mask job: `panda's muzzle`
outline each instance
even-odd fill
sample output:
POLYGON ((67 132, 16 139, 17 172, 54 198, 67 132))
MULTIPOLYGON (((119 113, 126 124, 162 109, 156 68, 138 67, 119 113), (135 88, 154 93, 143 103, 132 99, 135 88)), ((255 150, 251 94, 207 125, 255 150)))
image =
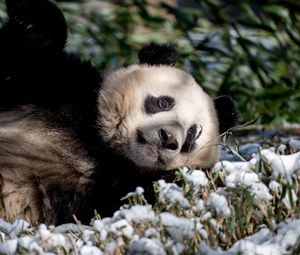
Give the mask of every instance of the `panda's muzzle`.
POLYGON ((177 125, 152 125, 148 126, 140 127, 136 129, 135 139, 130 143, 130 152, 129 156, 134 162, 140 166, 154 168, 165 169, 175 160, 181 152, 184 136, 183 138, 184 130, 177 125))

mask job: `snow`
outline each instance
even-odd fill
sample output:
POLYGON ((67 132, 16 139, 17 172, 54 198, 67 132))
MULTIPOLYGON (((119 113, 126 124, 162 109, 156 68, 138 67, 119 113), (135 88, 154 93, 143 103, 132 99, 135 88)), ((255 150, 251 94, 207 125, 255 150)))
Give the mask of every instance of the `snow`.
POLYGON ((300 152, 288 155, 278 155, 273 151, 269 149, 265 149, 260 152, 262 156, 270 165, 272 169, 272 174, 276 177, 282 176, 282 177, 286 178, 287 182, 290 183, 292 182, 291 177, 291 176, 295 171, 299 171, 300 169, 300 152))
POLYGON ((214 172, 225 171, 226 176, 225 179, 225 183, 227 187, 235 188, 239 186, 244 187, 249 187, 256 200, 261 201, 267 202, 271 200, 272 196, 269 191, 268 187, 263 183, 261 181, 258 175, 255 171, 258 161, 255 157, 251 160, 246 162, 233 162, 223 161, 216 164, 213 170, 214 172))
POLYGON ((14 221, 12 225, 12 229, 15 235, 17 235, 24 231, 29 230, 30 228, 30 227, 29 223, 21 219, 18 219, 14 221))
POLYGON ((163 202, 166 201, 169 203, 171 203, 173 205, 177 205, 177 204, 181 207, 185 208, 189 208, 190 206, 190 204, 188 200, 184 197, 182 189, 176 184, 174 183, 167 183, 163 180, 159 180, 158 183, 158 187, 160 195, 159 196, 159 200, 163 202))
POLYGON ((46 225, 42 224, 39 227, 39 233, 41 238, 44 242, 44 243, 47 248, 47 249, 51 249, 55 247, 67 247, 67 242, 65 236, 59 233, 53 233, 49 230, 47 229, 46 225))
POLYGON ((104 252, 104 254, 118 254, 115 251, 119 248, 117 247, 121 247, 125 244, 124 243, 123 239, 119 238, 118 238, 114 240, 108 243, 107 242, 106 248, 104 252))
POLYGON ((216 164, 213 169, 212 172, 218 172, 222 170, 224 170, 226 174, 227 175, 228 175, 233 172, 244 171, 254 169, 255 167, 256 160, 254 159, 251 160, 246 162, 237 162, 221 161, 216 164))
POLYGON ((140 223, 148 221, 153 221, 155 218, 155 214, 153 210, 151 205, 141 206, 143 205, 135 205, 128 209, 123 208, 114 215, 114 218, 123 218, 127 220, 129 222, 140 223))
POLYGON ((130 192, 122 199, 127 199, 134 196, 140 196, 144 193, 144 189, 141 187, 137 187, 135 191, 134 192, 130 192))
POLYGON ((29 230, 29 223, 21 219, 16 219, 12 224, 7 222, 2 219, 0 219, 0 231, 5 233, 8 235, 13 238, 15 237, 23 231, 29 230))
POLYGON ((295 152, 300 150, 300 141, 299 140, 291 139, 290 138, 289 144, 290 146, 293 150, 295 152))
POLYGON ((106 239, 108 235, 108 231, 105 229, 105 225, 104 225, 103 221, 99 220, 95 220, 93 224, 94 229, 99 232, 99 238, 100 240, 104 240, 106 239))
POLYGON ((213 192, 209 194, 208 202, 209 206, 213 207, 216 210, 217 214, 222 214, 225 216, 229 216, 231 212, 230 211, 227 200, 223 195, 220 195, 214 192, 213 192))
POLYGON ((154 228, 149 228, 145 231, 144 235, 145 237, 150 238, 159 238, 159 234, 160 235, 158 230, 154 228))
POLYGON ((100 255, 104 254, 100 249, 94 246, 90 246, 84 245, 80 250, 80 255, 100 255))
POLYGON ((206 230, 205 229, 201 229, 200 228, 199 233, 203 239, 208 239, 208 234, 206 230))
POLYGON ((31 243, 35 241, 34 240, 32 237, 28 236, 23 236, 25 237, 20 237, 18 241, 18 244, 22 247, 26 249, 29 249, 31 243))
POLYGON ((212 216, 211 212, 208 212, 204 213, 201 217, 202 220, 205 221, 212 218, 212 216))
POLYGON ((208 184, 208 180, 204 172, 200 170, 191 170, 186 167, 180 169, 180 171, 184 179, 191 184, 196 188, 199 188, 207 185, 208 184))
POLYGON ((288 147, 284 144, 280 144, 277 148, 277 152, 280 154, 284 154, 287 148, 288 147))
POLYGON ((269 188, 271 191, 275 193, 279 193, 280 189, 280 185, 277 181, 273 180, 269 183, 269 188))
POLYGON ((292 208, 293 205, 292 204, 298 199, 294 190, 292 188, 290 191, 291 192, 289 196, 289 191, 286 192, 286 193, 282 201, 285 206, 289 209, 292 208))
POLYGON ((251 255, 280 255, 288 253, 288 248, 296 243, 300 235, 300 219, 289 219, 284 222, 280 223, 276 228, 274 232, 264 228, 257 233, 253 235, 241 240, 236 243, 227 251, 223 251, 219 249, 213 249, 208 246, 203 241, 199 246, 199 254, 204 255, 232 255, 236 254, 251 255))
POLYGON ((90 240, 93 240, 93 236, 95 235, 95 232, 88 229, 84 229, 82 235, 82 239, 86 244, 91 246, 94 243, 90 240))
MULTIPOLYGON (((242 148, 249 157, 248 161, 222 161, 217 163, 212 170, 211 174, 220 178, 222 185, 210 181, 204 170, 191 170, 183 167, 180 171, 184 184, 168 183, 163 180, 158 181, 156 185, 158 196, 158 207, 145 203, 133 205, 124 205, 110 218, 92 220, 91 226, 72 224, 65 224, 55 227, 42 224, 34 228, 22 219, 16 219, 12 224, 0 219, 0 254, 16 254, 23 252, 27 254, 77 254, 81 255, 124 254, 171 254, 232 255, 236 254, 251 255, 273 255, 290 254, 290 247, 296 244, 300 237, 300 221, 297 214, 291 214, 295 207, 295 202, 299 207, 300 141, 293 139, 288 139, 284 145, 273 148, 259 150, 256 143, 242 148), (254 198, 254 207, 249 212, 249 217, 253 214, 261 224, 248 229, 252 234, 246 234, 242 237, 227 245, 228 237, 233 238, 234 234, 236 212, 233 206, 232 187, 248 188, 254 198), (281 216, 282 222, 276 222, 277 217, 270 217, 267 221, 268 213, 273 214, 277 210, 286 210, 281 216), (233 220, 233 229, 226 232, 223 228, 233 220), (220 239, 223 243, 222 247, 229 247, 226 251, 216 246, 220 239), (188 246, 193 244, 197 247, 192 249, 188 246), (287 156, 283 153, 292 153, 287 156)), ((126 198, 131 199, 145 194, 143 188, 137 187, 135 191, 128 194, 126 198)))
POLYGON ((178 217, 172 214, 167 212, 164 212, 160 214, 161 224, 165 227, 167 231, 170 235, 175 241, 182 242, 187 238, 192 238, 195 234, 195 230, 197 229, 201 229, 202 225, 196 221, 194 220, 189 220, 185 218, 181 217, 178 217))
POLYGON ((259 202, 263 201, 264 202, 269 202, 273 197, 270 193, 268 188, 264 183, 260 182, 255 182, 251 184, 251 188, 253 195, 254 193, 254 198, 258 200, 259 202))
POLYGON ((166 244, 166 248, 169 250, 171 250, 173 255, 179 255, 183 254, 184 248, 185 248, 183 244, 179 243, 175 243, 171 241, 170 241, 166 244))
POLYGON ((156 242, 153 240, 145 238, 141 238, 141 239, 130 244, 128 248, 128 253, 126 254, 139 254, 158 255, 165 255, 167 254, 163 247, 160 243, 156 242))
MULTIPOLYGON (((267 202, 271 200, 272 198, 270 191, 275 192, 279 192, 280 185, 276 181, 272 180, 269 185, 269 189, 260 179, 260 177, 255 171, 258 167, 259 161, 255 155, 250 161, 244 162, 235 162, 223 161, 216 164, 213 170, 215 172, 225 171, 225 182, 227 187, 236 187, 240 186, 245 187, 249 187, 256 200, 267 202)), ((292 183, 291 178, 292 174, 300 170, 300 152, 288 155, 281 155, 276 153, 274 148, 267 149, 260 150, 260 154, 265 161, 269 164, 272 170, 272 176, 275 178, 284 177, 287 183, 292 183)), ((287 207, 291 206, 288 199, 285 196, 284 203, 287 207)), ((296 198, 294 190, 292 191, 293 197, 293 202, 296 198)))
POLYGON ((120 233, 128 238, 131 238, 133 236, 134 232, 133 228, 132 227, 126 220, 122 219, 121 220, 114 222, 109 226, 109 230, 116 235, 120 233))
POLYGON ((42 247, 36 242, 32 242, 30 245, 28 250, 32 253, 34 254, 38 253, 36 254, 45 254, 42 247))
POLYGON ((6 241, 1 244, 0 245, 0 254, 15 254, 15 253, 17 249, 18 239, 11 239, 6 241))
POLYGON ((227 188, 228 187, 246 186, 250 186, 253 184, 251 183, 259 182, 259 178, 258 175, 250 170, 244 169, 241 170, 233 171, 228 175, 226 176, 226 180, 225 180, 227 188))
POLYGON ((196 203, 192 208, 193 211, 198 212, 199 212, 205 209, 205 205, 203 200, 202 199, 198 199, 196 203))

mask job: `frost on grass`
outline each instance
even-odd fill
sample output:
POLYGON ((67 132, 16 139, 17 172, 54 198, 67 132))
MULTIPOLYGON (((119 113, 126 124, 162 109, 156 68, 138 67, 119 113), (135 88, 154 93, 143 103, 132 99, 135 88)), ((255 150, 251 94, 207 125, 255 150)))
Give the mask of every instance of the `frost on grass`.
POLYGON ((263 201, 267 202, 272 199, 272 195, 269 193, 269 189, 267 187, 260 179, 259 174, 255 172, 257 164, 257 160, 258 159, 254 158, 248 162, 231 162, 225 161, 217 163, 212 171, 217 172, 223 170, 225 173, 225 182, 226 186, 234 188, 239 187, 249 187, 251 191, 255 198, 259 201, 263 201))
POLYGON ((144 190, 140 187, 123 198, 129 203, 116 211, 112 217, 102 219, 97 215, 91 221, 91 226, 76 224, 65 224, 58 226, 47 226, 43 224, 33 227, 19 218, 11 224, 0 219, 0 254, 7 254, 118 254, 151 254, 155 255, 176 254, 208 254, 212 255, 255 254, 300 254, 300 203, 298 198, 300 194, 300 141, 293 139, 277 147, 266 149, 260 149, 244 146, 249 160, 236 162, 224 161, 218 162, 211 171, 195 170, 184 168, 177 172, 176 182, 171 183, 161 180, 154 184, 157 200, 155 205, 148 204, 143 195, 144 190))
MULTIPOLYGON (((226 255, 243 254, 248 255, 252 254, 273 255, 292 254, 287 252, 292 252, 292 247, 299 241, 300 231, 300 220, 294 219, 289 219, 284 222, 280 223, 276 228, 276 232, 273 232, 265 227, 256 233, 236 242, 229 250, 225 251, 218 249, 214 249, 210 247, 204 242, 200 244, 199 249, 199 254, 204 255, 226 255)), ((299 246, 297 251, 299 252, 299 246)), ((293 253, 298 254, 300 253, 293 253)))
POLYGON ((185 181, 191 184, 194 188, 198 189, 207 185, 209 181, 204 172, 200 170, 191 170, 186 167, 185 167, 180 170, 180 171, 185 181))
POLYGON ((222 195, 220 195, 214 192, 213 192, 209 194, 208 203, 211 207, 215 208, 216 212, 218 215, 222 214, 225 216, 229 216, 230 214, 230 208, 229 210, 227 199, 222 195))
POLYGON ((276 154, 273 150, 266 150, 266 149, 261 151, 261 154, 264 159, 269 163, 272 170, 272 174, 276 177, 283 177, 288 183, 292 182, 291 178, 294 172, 299 172, 300 170, 300 152, 289 155, 280 155, 276 154))

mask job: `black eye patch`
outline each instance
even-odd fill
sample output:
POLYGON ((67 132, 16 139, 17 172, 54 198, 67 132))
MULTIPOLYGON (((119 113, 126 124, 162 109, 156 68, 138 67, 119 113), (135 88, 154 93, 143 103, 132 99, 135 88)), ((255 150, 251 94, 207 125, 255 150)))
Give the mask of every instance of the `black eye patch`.
POLYGON ((175 103, 175 99, 169 96, 159 96, 161 97, 148 96, 145 101, 144 107, 147 114, 154 114, 160 112, 167 111, 169 111, 174 107, 175 103))
POLYGON ((181 152, 184 153, 188 153, 192 151, 194 149, 195 145, 195 141, 199 138, 202 133, 202 127, 201 125, 199 131, 196 124, 194 124, 187 130, 186 139, 181 149, 181 152))

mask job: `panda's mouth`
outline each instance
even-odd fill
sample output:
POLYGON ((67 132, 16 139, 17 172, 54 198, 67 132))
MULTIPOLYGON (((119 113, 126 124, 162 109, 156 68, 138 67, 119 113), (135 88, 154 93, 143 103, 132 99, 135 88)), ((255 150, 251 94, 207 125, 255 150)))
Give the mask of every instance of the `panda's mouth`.
POLYGON ((138 165, 142 167, 165 169, 170 163, 178 154, 179 150, 166 148, 162 146, 161 141, 158 136, 150 136, 149 133, 145 134, 142 130, 137 129, 135 139, 131 140, 129 151, 130 151, 130 158, 138 165))
POLYGON ((165 159, 160 155, 158 155, 158 159, 157 160, 159 164, 164 165, 166 164, 166 159, 165 159))
POLYGON ((170 153, 160 150, 156 145, 150 144, 144 143, 146 144, 140 144, 140 146, 138 150, 131 154, 132 158, 135 162, 137 164, 141 166, 154 168, 165 169, 168 164, 177 156, 172 153, 170 153))

